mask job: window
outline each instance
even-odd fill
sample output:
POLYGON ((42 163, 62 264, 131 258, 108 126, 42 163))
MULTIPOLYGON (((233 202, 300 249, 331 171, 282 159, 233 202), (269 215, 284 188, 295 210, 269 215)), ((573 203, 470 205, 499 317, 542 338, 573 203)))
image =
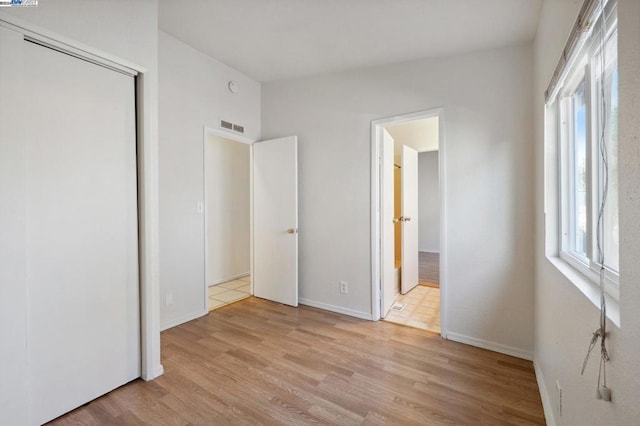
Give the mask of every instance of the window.
POLYGON ((575 56, 571 66, 566 69, 557 87, 557 95, 548 104, 560 120, 551 120, 558 123, 558 144, 559 244, 558 251, 561 258, 594 282, 599 282, 599 270, 603 264, 605 268, 605 290, 617 300, 618 290, 619 250, 618 199, 618 76, 617 53, 617 24, 615 2, 610 1, 575 56))

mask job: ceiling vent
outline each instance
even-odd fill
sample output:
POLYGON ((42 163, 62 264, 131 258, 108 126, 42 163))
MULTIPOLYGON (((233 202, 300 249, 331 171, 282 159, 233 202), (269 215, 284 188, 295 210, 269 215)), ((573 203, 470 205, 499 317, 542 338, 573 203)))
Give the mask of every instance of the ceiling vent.
POLYGON ((228 121, 222 120, 220 120, 220 127, 224 129, 230 130, 235 132, 243 134, 244 132, 244 126, 239 125, 228 121))

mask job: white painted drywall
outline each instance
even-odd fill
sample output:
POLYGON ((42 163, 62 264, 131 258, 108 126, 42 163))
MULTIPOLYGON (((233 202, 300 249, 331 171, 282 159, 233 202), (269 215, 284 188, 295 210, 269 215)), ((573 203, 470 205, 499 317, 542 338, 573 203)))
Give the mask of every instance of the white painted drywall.
POLYGON ((206 260, 206 274, 208 287, 248 274, 250 270, 250 145, 209 134, 205 151, 205 179, 206 202, 205 206, 207 247, 206 260))
MULTIPOLYGON (((150 186, 144 188, 142 193, 145 205, 156 205, 155 164, 157 132, 157 2, 153 0, 125 0, 117 2, 90 2, 79 0, 58 0, 54 2, 41 2, 37 8, 3 8, 0 14, 32 25, 141 66, 147 69, 141 93, 144 99, 146 111, 142 114, 144 135, 149 144, 145 145, 143 173, 150 186)), ((26 296, 25 277, 28 272, 24 249, 25 188, 24 183, 25 163, 24 146, 19 146, 20 126, 28 123, 5 112, 16 110, 17 105, 4 105, 0 102, 1 116, 11 121, 12 126, 0 121, 0 168, 1 172, 0 198, 7 201, 0 210, 0 281, 0 310, 1 314, 0 339, 3 343, 0 358, 2 377, 0 388, 0 424, 18 425, 26 424, 26 328, 26 296)), ((157 225, 156 210, 151 209, 145 213, 147 225, 141 247, 146 246, 150 253, 142 266, 150 281, 157 280, 157 254, 154 230, 157 225)), ((0 48, 0 55, 10 55, 5 58, 0 57, 0 99, 11 99, 11 91, 19 89, 15 85, 16 79, 10 78, 13 66, 18 58, 10 51, 0 48)), ((162 371, 159 356, 159 336, 157 332, 147 336, 157 355, 145 374, 150 378, 162 371)), ((146 290, 153 291, 153 283, 146 290)), ((154 308, 144 305, 143 310, 154 308)))
POLYGON ((419 250, 423 252, 440 252, 440 200, 439 177, 439 155, 438 151, 427 152, 419 153, 418 158, 418 179, 419 225, 419 250))
POLYGON ((507 347, 528 355, 533 349, 533 254, 532 75, 532 51, 530 46, 517 46, 437 59, 430 59, 264 84, 262 93, 263 133, 266 138, 296 133, 299 137, 300 193, 300 297, 361 316, 371 315, 371 246, 370 229, 371 148, 370 131, 371 120, 444 106, 447 194, 449 331, 507 347), (340 294, 338 283, 341 279, 349 283, 349 294, 340 294))
POLYGON ((162 329, 177 325, 206 313, 206 301, 204 297, 205 275, 204 246, 204 215, 198 212, 198 203, 204 202, 203 142, 205 126, 217 129, 220 118, 245 126, 245 136, 251 139, 257 139, 260 133, 260 84, 225 65, 197 51, 163 32, 159 32, 159 77, 160 211, 160 316, 162 329), (233 95, 226 86, 231 79, 239 84, 239 92, 233 95), (166 305, 166 295, 173 296, 173 305, 166 305))
MULTIPOLYGON (((551 222, 545 223, 544 166, 543 136, 544 132, 544 92, 578 13, 582 2, 575 0, 546 0, 544 4, 534 47, 535 67, 534 101, 535 123, 535 164, 536 234, 535 353, 534 360, 549 425, 635 425, 640 417, 638 372, 640 367, 640 266, 637 261, 640 256, 640 223, 637 218, 640 207, 640 158, 638 151, 640 136, 640 124, 637 113, 640 102, 640 3, 635 0, 618 0, 619 34, 619 65, 620 197, 620 322, 621 328, 609 323, 611 360, 608 364, 608 384, 612 390, 613 403, 595 400, 595 388, 597 380, 597 354, 593 354, 584 377, 579 372, 591 334, 598 326, 598 310, 545 256, 545 228, 551 222), (556 379, 562 387, 563 412, 561 418, 556 407, 556 379)), ((550 209, 546 214, 554 215, 550 209)))

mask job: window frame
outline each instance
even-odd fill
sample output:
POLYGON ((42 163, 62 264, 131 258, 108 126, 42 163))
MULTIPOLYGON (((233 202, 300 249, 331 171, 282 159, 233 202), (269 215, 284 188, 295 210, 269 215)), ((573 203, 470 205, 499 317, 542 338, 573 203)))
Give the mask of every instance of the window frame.
MULTIPOLYGON (((584 45, 579 49, 576 60, 568 69, 553 102, 547 104, 556 116, 557 181, 558 229, 557 250, 559 258, 593 283, 599 285, 600 266, 596 260, 597 254, 595 237, 597 230, 597 214, 601 192, 598 176, 600 172, 600 158, 597 154, 598 132, 598 113, 601 100, 597 77, 595 73, 599 71, 596 63, 601 53, 601 17, 606 16, 605 43, 617 32, 617 8, 615 2, 610 0, 584 45), (586 183, 586 255, 575 250, 574 222, 577 216, 573 210, 575 203, 575 164, 574 157, 575 147, 574 108, 573 101, 576 91, 584 81, 586 111, 585 118, 586 155, 585 164, 586 183)), ((619 301, 619 272, 605 266, 605 292, 613 298, 619 301)))

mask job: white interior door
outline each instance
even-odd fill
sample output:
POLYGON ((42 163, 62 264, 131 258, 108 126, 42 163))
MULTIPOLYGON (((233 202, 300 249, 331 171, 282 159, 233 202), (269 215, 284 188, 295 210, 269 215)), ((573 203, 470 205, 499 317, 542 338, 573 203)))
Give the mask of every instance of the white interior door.
POLYGON ((401 291, 404 295, 417 285, 419 281, 419 245, 418 222, 418 154, 416 150, 404 145, 402 151, 402 264, 401 291))
POLYGON ((381 152, 381 198, 382 202, 381 213, 381 240, 382 254, 381 258, 382 296, 382 317, 386 317, 394 301, 397 291, 396 285, 394 277, 395 271, 395 226, 393 222, 394 216, 394 141, 390 134, 383 128, 383 134, 381 152))
POLYGON ((30 424, 42 424, 140 376, 140 344, 135 103, 134 78, 47 48, 24 41, 24 109, 20 112, 28 116, 28 126, 24 128, 27 148, 26 198, 27 212, 28 390, 30 424))
POLYGON ((293 306, 298 306, 298 241, 297 162, 297 136, 283 138, 259 142, 253 145, 253 231, 254 235, 253 246, 254 253, 253 264, 254 296, 293 306))

